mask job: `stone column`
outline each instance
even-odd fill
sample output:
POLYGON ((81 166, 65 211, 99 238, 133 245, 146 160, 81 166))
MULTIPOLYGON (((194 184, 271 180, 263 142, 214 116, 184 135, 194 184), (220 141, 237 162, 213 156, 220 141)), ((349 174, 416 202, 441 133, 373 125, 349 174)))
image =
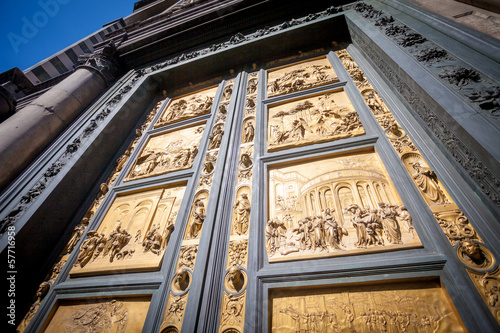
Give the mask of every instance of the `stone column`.
POLYGON ((12 95, 7 89, 2 86, 0 86, 0 121, 6 118, 15 111, 16 101, 14 97, 12 95))
POLYGON ((87 58, 85 65, 79 67, 69 76, 36 99, 24 108, 0 124, 0 184, 0 191, 7 187, 61 132, 104 91, 109 83, 115 80, 118 73, 116 57, 116 49, 113 44, 109 44, 100 51, 95 53, 87 58))

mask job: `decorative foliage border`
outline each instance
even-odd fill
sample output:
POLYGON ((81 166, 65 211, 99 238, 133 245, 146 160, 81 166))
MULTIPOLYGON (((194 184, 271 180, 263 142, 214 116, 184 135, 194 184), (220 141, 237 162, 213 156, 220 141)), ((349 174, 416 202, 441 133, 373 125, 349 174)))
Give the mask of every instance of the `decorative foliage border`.
POLYGON ((394 71, 380 56, 378 52, 361 36, 351 28, 350 33, 352 38, 370 58, 378 68, 394 86, 407 102, 416 112, 434 134, 445 146, 456 160, 480 187, 484 194, 488 196, 494 204, 500 207, 500 181, 482 161, 480 157, 466 146, 459 138, 435 113, 405 81, 398 75, 394 71))

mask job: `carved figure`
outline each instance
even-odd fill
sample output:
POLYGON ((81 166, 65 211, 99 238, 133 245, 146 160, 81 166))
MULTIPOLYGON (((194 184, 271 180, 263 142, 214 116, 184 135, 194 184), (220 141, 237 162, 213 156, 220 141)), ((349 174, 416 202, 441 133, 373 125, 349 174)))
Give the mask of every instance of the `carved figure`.
POLYGON ((208 161, 207 160, 204 164, 204 169, 203 167, 202 173, 206 175, 211 174, 214 169, 214 164, 212 162, 208 161))
POLYGON ((414 170, 412 177, 419 188, 425 195, 428 198, 434 203, 439 204, 447 203, 448 202, 445 196, 438 183, 437 178, 435 174, 430 168, 421 166, 419 162, 410 163, 414 170))
POLYGON ((103 256, 109 255, 109 259, 112 263, 114 258, 130 240, 131 236, 126 230, 122 229, 119 222, 116 229, 112 231, 108 237, 104 251, 103 256))
POLYGON ((412 218, 404 205, 401 205, 400 207, 400 211, 399 215, 402 221, 406 222, 408 229, 408 230, 415 238, 415 229, 412 222, 412 218))
POLYGON ((184 292, 188 288, 190 281, 190 277, 187 269, 185 268, 182 268, 178 269, 175 276, 174 277, 173 282, 173 286, 176 290, 178 292, 184 292))
POLYGON ((239 235, 247 233, 248 229, 250 213, 251 205, 247 193, 242 193, 240 199, 235 203, 234 207, 236 215, 234 220, 235 232, 239 235))
POLYGON ((357 238, 356 247, 366 247, 368 243, 367 235, 366 230, 366 225, 363 219, 366 215, 357 204, 351 204, 346 210, 353 215, 351 220, 353 225, 356 229, 357 238))
POLYGON ((89 231, 87 234, 87 238, 82 244, 80 248, 80 252, 75 263, 75 267, 78 265, 83 268, 92 258, 97 247, 105 242, 105 238, 104 234, 98 234, 97 231, 89 231))
POLYGON ((247 153, 243 153, 241 156, 239 164, 241 169, 247 169, 251 167, 253 163, 251 159, 249 154, 247 153))
POLYGON ((104 303, 92 304, 79 311, 72 314, 67 318, 65 328, 67 332, 107 332, 111 331, 119 333, 124 333, 128 322, 128 310, 123 307, 123 302, 114 300, 104 303))
POLYGON ((457 250, 459 251, 459 257, 466 263, 470 266, 477 268, 483 268, 488 267, 492 263, 491 259, 478 243, 473 242, 469 240, 464 240, 466 241, 461 242, 457 250))
POLYGON ((401 237, 401 233, 399 224, 396 217, 398 215, 396 211, 392 205, 387 204, 383 203, 379 203, 379 207, 381 208, 381 217, 383 221, 384 230, 386 237, 390 243, 395 244, 402 244, 401 237))
POLYGON ((89 219, 88 217, 84 217, 79 225, 76 226, 70 239, 64 251, 63 250, 63 254, 67 254, 71 253, 77 244, 89 223, 89 219))
POLYGON ((146 233, 146 236, 142 244, 144 253, 145 252, 150 251, 155 254, 159 255, 161 253, 162 247, 162 237, 158 231, 160 226, 158 225, 153 225, 151 229, 151 230, 146 233))
POLYGON ((192 214, 192 221, 188 236, 190 238, 197 238, 201 229, 203 225, 204 220, 206 216, 205 211, 205 207, 203 202, 201 199, 197 199, 194 204, 194 208, 192 214))
POLYGON ((222 140, 222 137, 224 133, 221 127, 222 126, 216 126, 212 134, 209 138, 211 140, 209 145, 208 148, 210 150, 219 148, 222 140))
POLYGON ((384 106, 378 95, 376 95, 374 91, 370 91, 369 93, 365 94, 365 101, 368 106, 371 110, 374 115, 377 115, 386 113, 387 111, 384 106))
POLYGON ((255 130, 253 124, 254 123, 250 121, 246 123, 246 125, 244 131, 243 143, 245 143, 252 142, 254 139, 255 130))
POLYGON ((251 79, 248 81, 247 94, 252 94, 256 92, 258 82, 257 79, 251 79))
POLYGON ((228 275, 227 286, 229 291, 232 291, 239 292, 242 288, 244 284, 244 276, 241 269, 239 267, 233 266, 229 269, 228 275))

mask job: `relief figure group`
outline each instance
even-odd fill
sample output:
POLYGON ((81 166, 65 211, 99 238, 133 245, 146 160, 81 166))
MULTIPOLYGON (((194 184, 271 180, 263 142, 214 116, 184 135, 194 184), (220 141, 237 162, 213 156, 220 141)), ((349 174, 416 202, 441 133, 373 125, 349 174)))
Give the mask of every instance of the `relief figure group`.
POLYGON ((279 252, 282 256, 295 252, 306 252, 310 253, 344 251, 354 248, 366 248, 374 246, 386 246, 386 244, 403 244, 401 227, 399 223, 406 223, 405 227, 412 236, 416 236, 411 217, 405 206, 392 204, 379 203, 379 209, 363 209, 355 203, 346 208, 344 217, 351 216, 351 222, 356 234, 356 241, 353 245, 345 242, 345 237, 349 235, 348 226, 337 221, 333 215, 334 209, 326 208, 321 214, 308 216, 301 219, 295 224, 290 214, 285 214, 281 219, 276 217, 269 220, 265 228, 266 236, 266 243, 268 254, 272 256, 279 252))

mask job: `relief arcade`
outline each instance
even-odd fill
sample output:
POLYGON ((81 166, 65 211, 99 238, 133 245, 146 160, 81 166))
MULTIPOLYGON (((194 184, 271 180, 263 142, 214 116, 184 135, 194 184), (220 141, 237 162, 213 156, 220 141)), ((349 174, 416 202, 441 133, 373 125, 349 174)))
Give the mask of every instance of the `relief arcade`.
POLYGON ((326 159, 273 169, 269 173, 270 178, 269 197, 270 204, 269 219, 265 228, 267 250, 270 261, 288 260, 371 252, 403 248, 419 247, 421 244, 413 226, 412 218, 398 196, 381 162, 375 153, 360 154, 326 159))

